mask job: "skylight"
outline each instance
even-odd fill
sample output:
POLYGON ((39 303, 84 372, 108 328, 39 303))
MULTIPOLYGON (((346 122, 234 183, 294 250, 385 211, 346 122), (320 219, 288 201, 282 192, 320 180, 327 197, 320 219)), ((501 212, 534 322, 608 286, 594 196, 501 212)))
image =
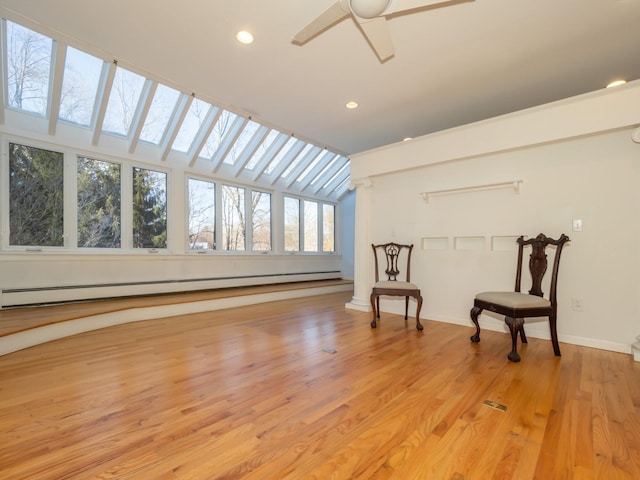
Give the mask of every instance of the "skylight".
POLYGON ((194 98, 186 115, 176 138, 172 146, 172 149, 183 152, 187 152, 200 128, 211 106, 210 104, 199 99, 194 98))
POLYGON ((66 57, 60 106, 59 118, 82 126, 89 127, 91 122, 104 61, 74 48, 68 47, 66 53, 66 57))
POLYGON ((256 151, 248 162, 246 166, 247 170, 253 170, 261 159, 262 159, 269 148, 275 140, 281 133, 276 130, 271 130, 267 135, 263 142, 259 146, 256 151))
POLYGON ((247 145, 255 134, 260 125, 253 121, 249 121, 224 159, 224 163, 232 165, 234 164, 236 160, 244 150, 247 145))
POLYGON ((174 110, 178 99, 180 95, 180 92, 164 85, 158 85, 148 113, 140 135, 140 139, 157 145, 161 140, 165 132, 174 110))
POLYGON ((219 116, 207 141, 206 141, 202 156, 206 158, 211 159, 219 147, 229 130, 231 126, 237 117, 237 115, 224 109, 219 116))
POLYGON ((6 25, 7 70, 8 106, 14 108, 45 116, 47 109, 47 103, 49 88, 49 79, 51 68, 52 51, 53 41, 49 38, 7 20, 6 25))
POLYGON ((113 84, 110 93, 103 126, 103 131, 120 135, 127 136, 134 114, 137 107, 145 80, 142 76, 119 67, 117 67, 113 84))
POLYGON ((176 89, 124 67, 111 58, 101 58, 8 20, 0 19, 6 28, 0 28, 0 60, 0 71, 4 85, 3 95, 7 111, 0 110, 0 122, 9 123, 12 115, 36 115, 45 118, 48 122, 23 122, 34 128, 35 138, 58 135, 57 123, 89 130, 91 135, 78 135, 77 139, 89 139, 89 150, 100 144, 100 137, 109 134, 109 140, 100 146, 109 149, 108 154, 116 158, 120 155, 144 155, 144 162, 151 163, 179 162, 202 176, 214 176, 219 180, 250 185, 262 189, 281 189, 285 194, 310 195, 337 201, 345 193, 349 175, 348 159, 297 137, 291 132, 282 132, 250 117, 223 108, 195 96, 185 89, 176 89))
POLYGON ((289 151, 298 141, 295 137, 291 137, 284 146, 280 149, 275 157, 269 164, 265 171, 266 174, 271 174, 276 168, 280 163, 285 156, 289 151))

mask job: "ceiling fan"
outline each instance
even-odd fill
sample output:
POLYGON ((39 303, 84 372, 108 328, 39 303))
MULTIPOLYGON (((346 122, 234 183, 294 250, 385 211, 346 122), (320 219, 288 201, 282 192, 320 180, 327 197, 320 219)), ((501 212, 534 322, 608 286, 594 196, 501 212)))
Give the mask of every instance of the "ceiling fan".
POLYGON ((378 57, 381 63, 392 57, 395 53, 393 44, 388 27, 386 23, 387 17, 403 14, 414 13, 410 11, 418 9, 455 4, 473 0, 336 0, 334 4, 329 7, 294 36, 293 43, 302 45, 340 21, 350 16, 358 23, 363 33, 378 57))

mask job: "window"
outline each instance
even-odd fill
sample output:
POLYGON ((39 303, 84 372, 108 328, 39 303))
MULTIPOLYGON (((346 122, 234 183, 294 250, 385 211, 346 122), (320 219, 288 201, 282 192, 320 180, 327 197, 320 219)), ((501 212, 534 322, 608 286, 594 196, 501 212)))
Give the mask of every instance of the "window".
POLYGON ((133 167, 133 248, 166 248, 167 236, 167 207, 166 203, 167 197, 166 186, 167 182, 166 173, 135 167, 133 167))
POLYGON ((53 40, 49 38, 7 20, 6 24, 7 66, 7 85, 8 95, 7 102, 10 107, 38 114, 44 116, 47 109, 53 40))
POLYGON ((115 163, 79 157, 77 167, 77 196, 78 218, 78 247, 121 248, 121 166, 115 163))
POLYGON ((121 68, 117 67, 113 84, 110 93, 102 130, 124 136, 127 135, 140 98, 145 81, 144 77, 121 68))
POLYGON ((161 141, 176 105, 180 94, 178 91, 163 85, 158 85, 141 132, 140 139, 143 141, 158 145, 161 141))
POLYGON ((59 115, 59 118, 63 120, 87 127, 91 124, 98 87, 104 62, 97 58, 68 46, 67 48, 59 115))
POLYGON ((302 252, 335 252, 335 206, 311 200, 284 197, 284 251, 301 251, 300 239, 302 239, 302 252))
POLYGON ((203 157, 210 159, 214 156, 225 138, 231 132, 232 128, 231 128, 238 116, 224 109, 220 114, 217 121, 214 126, 210 135, 206 142, 202 152, 203 157))
POLYGON ((246 169, 253 170, 258 163, 263 157, 266 153, 277 137, 281 135, 280 131, 275 130, 271 130, 266 137, 261 143, 256 150, 253 155, 247 163, 246 169))
POLYGON ((189 149, 195 137, 204 121, 206 116, 210 109, 211 105, 201 100, 194 98, 184 119, 181 127, 176 137, 172 146, 173 149, 186 153, 189 149))
POLYGON ((253 121, 249 121, 246 126, 240 134, 225 158, 223 163, 233 165, 237 159, 244 151, 244 150, 253 137, 260 126, 259 124, 253 121))
POLYGON ((253 191, 251 199, 252 201, 252 251, 271 251, 271 195, 265 192, 253 191))
POLYGON ((297 199, 289 197, 284 197, 284 251, 300 251, 300 201, 297 199))
POLYGON ((348 158, 296 137, 293 131, 280 132, 244 114, 235 113, 187 93, 192 89, 165 85, 159 78, 122 67, 106 53, 88 53, 68 45, 69 39, 48 28, 44 34, 13 22, 0 17, 0 82, 6 115, 0 115, 6 122, 17 123, 1 128, 10 159, 5 158, 0 176, 8 188, 2 190, 6 229, 3 246, 66 247, 72 251, 91 249, 167 248, 168 208, 167 188, 169 175, 194 177, 184 183, 188 193, 178 204, 177 223, 190 250, 268 252, 276 250, 291 252, 328 252, 334 250, 333 207, 325 213, 325 202, 337 202, 349 187, 348 158), (238 187, 204 181, 214 175, 238 187), (39 148, 22 145, 34 137, 39 148), (273 212, 272 203, 281 209, 284 196, 284 211, 273 212), (283 229, 285 233, 284 245, 279 244, 283 229), (293 197, 310 196, 313 201, 293 197), (313 218, 313 204, 318 208, 313 218), (10 136, 18 130, 21 136, 10 136))
POLYGON ((63 220, 63 153, 10 143, 9 148, 9 215, 10 227, 9 244, 24 246, 63 246, 63 220))
POLYGON ((215 250, 215 184, 212 182, 194 179, 188 179, 188 188, 189 228, 188 233, 189 249, 194 250, 215 250))
POLYGON ((228 251, 243 251, 247 248, 245 242, 246 236, 245 211, 245 190, 242 188, 222 185, 222 249, 228 251))
POLYGON ((322 252, 335 252, 335 209, 334 205, 324 204, 322 205, 323 213, 322 231, 323 239, 322 252))
POLYGON ((265 173, 269 174, 273 173, 273 172, 283 159, 285 156, 298 141, 295 137, 291 137, 283 147, 279 151, 275 157, 271 161, 265 171, 265 173))
POLYGON ((318 203, 306 200, 304 200, 304 251, 309 252, 318 252, 318 203))

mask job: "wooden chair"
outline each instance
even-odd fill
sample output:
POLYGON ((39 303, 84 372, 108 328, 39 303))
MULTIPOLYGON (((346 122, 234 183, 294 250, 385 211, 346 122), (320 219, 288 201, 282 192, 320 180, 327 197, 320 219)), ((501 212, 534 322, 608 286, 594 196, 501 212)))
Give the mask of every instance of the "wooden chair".
POLYGON ((414 297, 417 301, 416 320, 416 326, 417 330, 423 330, 419 316, 423 300, 420 290, 416 285, 410 282, 410 268, 411 256, 413 245, 404 245, 391 242, 389 243, 376 245, 372 244, 375 262, 375 281, 370 298, 373 311, 373 319, 370 325, 373 329, 377 327, 376 319, 380 319, 380 312, 379 299, 380 295, 399 296, 405 297, 405 320, 408 320, 408 311, 409 297, 414 297), (384 255, 382 258, 386 261, 386 268, 384 272, 387 276, 386 280, 379 280, 379 261, 378 254, 381 251, 384 255), (403 259, 401 264, 406 265, 404 272, 404 281, 398 280, 398 276, 400 275, 399 262, 401 256, 406 260, 406 264, 403 259))
POLYGON ((517 272, 514 292, 485 292, 477 294, 474 301, 474 306, 470 312, 471 319, 476 327, 476 332, 471 338, 472 342, 480 342, 480 330, 478 317, 483 310, 488 310, 505 316, 505 322, 509 328, 512 339, 512 349, 507 358, 513 362, 520 362, 520 356, 517 351, 517 337, 519 333, 522 343, 526 344, 527 340, 524 330, 524 319, 532 317, 548 317, 550 326, 551 338, 554 352, 557 357, 561 355, 557 337, 556 323, 557 319, 557 306, 556 293, 559 263, 563 246, 571 239, 563 233, 558 240, 551 239, 541 233, 535 239, 525 240, 521 235, 517 240, 519 246, 517 272), (523 256, 523 248, 529 244, 532 248, 529 263, 529 268, 532 281, 532 286, 528 293, 521 293, 521 283, 523 256), (545 300, 542 290, 542 281, 547 269, 547 256, 544 250, 551 245, 556 247, 550 284, 549 298, 545 300))

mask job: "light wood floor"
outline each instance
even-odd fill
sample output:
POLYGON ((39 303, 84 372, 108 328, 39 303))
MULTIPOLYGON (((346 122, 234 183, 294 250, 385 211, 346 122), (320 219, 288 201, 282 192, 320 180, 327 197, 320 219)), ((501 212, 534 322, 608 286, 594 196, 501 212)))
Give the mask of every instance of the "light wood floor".
POLYGON ((351 293, 339 293, 117 326, 67 338, 0 357, 0 477, 4 479, 254 479, 258 480, 343 479, 455 480, 472 479, 640 479, 640 365, 627 355, 562 344, 563 358, 555 358, 549 341, 533 339, 521 349, 522 362, 516 365, 506 360, 510 345, 507 334, 485 331, 479 344, 469 342, 473 328, 426 321, 424 332, 417 332, 413 321, 384 313, 377 329, 369 328, 370 314, 343 308, 351 293), (506 406, 506 412, 482 404, 486 399, 506 406))

